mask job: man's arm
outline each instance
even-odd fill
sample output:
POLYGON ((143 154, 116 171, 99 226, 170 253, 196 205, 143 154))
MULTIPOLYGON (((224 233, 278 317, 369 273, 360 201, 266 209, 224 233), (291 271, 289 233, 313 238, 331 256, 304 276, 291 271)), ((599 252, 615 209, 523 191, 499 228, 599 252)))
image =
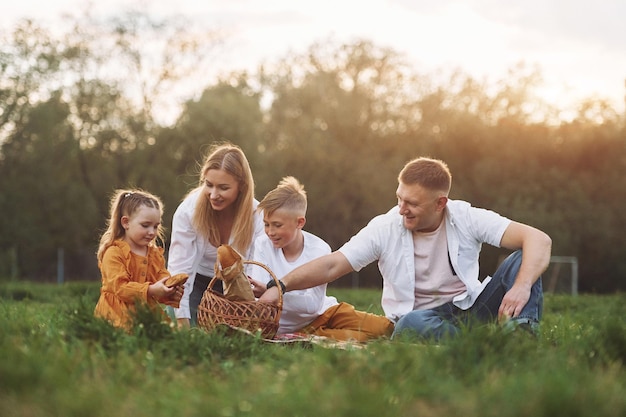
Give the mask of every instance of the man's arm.
MULTIPOLYGON (((336 251, 332 253, 315 259, 298 267, 287 274, 281 280, 285 285, 287 291, 310 288, 330 282, 348 273, 353 271, 352 266, 341 252, 336 251)), ((278 293, 276 287, 272 287, 265 292, 259 301, 276 304, 278 300, 278 293)))
POLYGON ((547 268, 549 264, 551 255, 551 238, 545 233, 533 227, 517 222, 512 222, 505 231, 501 240, 501 246, 505 248, 513 250, 522 249, 522 262, 513 286, 505 295, 502 301, 499 311, 499 317, 517 317, 528 301, 532 285, 537 281, 539 277, 547 268))

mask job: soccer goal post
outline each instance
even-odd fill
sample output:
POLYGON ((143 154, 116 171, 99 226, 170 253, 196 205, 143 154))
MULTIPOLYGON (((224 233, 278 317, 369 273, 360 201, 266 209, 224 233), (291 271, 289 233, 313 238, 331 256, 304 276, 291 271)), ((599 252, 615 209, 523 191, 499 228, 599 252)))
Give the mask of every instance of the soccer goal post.
POLYGON ((550 260, 550 264, 543 276, 543 286, 544 292, 555 293, 569 293, 574 296, 578 294, 578 259, 574 256, 552 256, 550 260))
MULTIPOLYGON (((550 263, 547 269, 542 276, 543 291, 546 293, 554 293, 578 295, 578 259, 574 256, 551 256, 550 263)), ((501 255, 498 260, 498 266, 503 262, 507 255, 501 255)))

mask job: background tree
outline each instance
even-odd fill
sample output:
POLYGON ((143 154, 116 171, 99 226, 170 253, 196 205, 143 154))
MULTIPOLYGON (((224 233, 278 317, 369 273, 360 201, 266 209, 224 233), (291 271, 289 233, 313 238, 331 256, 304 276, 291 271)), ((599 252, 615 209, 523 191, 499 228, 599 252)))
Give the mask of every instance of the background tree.
POLYGON ((19 275, 34 278, 54 275, 57 248, 67 248, 66 264, 68 276, 98 276, 92 257, 98 236, 108 215, 108 198, 113 189, 130 186, 145 187, 155 182, 147 177, 155 172, 143 169, 155 164, 155 154, 149 150, 157 143, 155 137, 160 126, 156 120, 155 109, 161 100, 174 98, 165 90, 186 76, 194 76, 195 71, 202 72, 209 55, 203 53, 220 39, 216 32, 198 33, 181 21, 156 21, 143 13, 129 12, 116 20, 101 22, 89 15, 70 19, 65 33, 53 34, 29 21, 21 22, 11 34, 2 34, 6 40, 0 52, 0 99, 2 103, 0 117, 0 184, 3 189, 0 210, 7 215, 0 244, 0 252, 14 254, 3 259, 4 270, 15 270, 16 252, 19 275), (67 219, 73 220, 64 227, 59 226, 67 219), (73 253, 71 248, 80 248, 80 253, 73 253), (120 64, 127 66, 120 72, 120 64))
POLYGON ((247 155, 257 183, 263 174, 264 162, 260 159, 258 147, 261 142, 260 138, 263 133, 263 117, 257 92, 252 91, 240 75, 235 74, 228 80, 224 80, 205 90, 198 100, 189 100, 174 127, 161 129, 156 138, 156 145, 149 150, 152 156, 150 164, 142 164, 152 181, 147 183, 151 190, 161 195, 168 210, 164 218, 164 224, 169 225, 175 209, 189 191, 198 185, 200 167, 211 143, 228 141, 239 145, 247 155))
MULTIPOLYGON (((296 175, 307 187, 310 202, 307 227, 337 248, 375 216, 395 205, 396 174, 406 161, 422 154, 446 160, 454 173, 452 198, 460 198, 546 230, 553 238, 553 254, 575 256, 580 260, 580 291, 626 290, 622 205, 626 202, 625 118, 602 100, 587 100, 571 122, 556 122, 559 110, 544 104, 533 94, 542 81, 539 72, 520 63, 496 83, 479 81, 457 70, 447 74, 418 74, 400 54, 362 39, 342 45, 329 39, 312 45, 304 55, 291 54, 252 73, 232 73, 212 82, 205 77, 207 52, 220 41, 216 32, 198 32, 178 21, 158 21, 134 11, 106 23, 88 18, 76 19, 61 36, 26 20, 6 35, 0 49, 0 225, 0 276, 7 276, 19 266, 18 276, 33 279, 54 279, 56 249, 65 248, 67 276, 73 279, 98 279, 93 251, 106 218, 109 194, 117 187, 137 186, 159 194, 166 203, 165 226, 169 228, 174 210, 186 192, 197 184, 198 165, 212 141, 230 141, 242 146, 252 165, 259 199, 285 175, 296 175), (187 91, 179 115, 169 113, 179 104, 172 91, 187 91)), ((503 252, 485 247, 481 267, 490 274, 503 252)), ((381 285, 375 265, 358 275, 361 285, 381 285)), ((337 285, 350 285, 350 280, 340 280, 337 285)))
POLYGON ((395 166, 406 161, 407 156, 394 151, 407 134, 413 106, 411 102, 411 86, 417 82, 411 75, 408 66, 399 55, 388 49, 378 47, 367 41, 359 41, 352 44, 336 45, 327 42, 315 44, 303 56, 288 56, 274 68, 272 74, 262 73, 262 86, 272 92, 273 99, 269 114, 267 141, 264 146, 275 175, 267 189, 274 187, 282 175, 293 175, 299 178, 307 188, 310 203, 307 228, 327 240, 332 247, 336 248, 374 216, 395 203, 395 166))

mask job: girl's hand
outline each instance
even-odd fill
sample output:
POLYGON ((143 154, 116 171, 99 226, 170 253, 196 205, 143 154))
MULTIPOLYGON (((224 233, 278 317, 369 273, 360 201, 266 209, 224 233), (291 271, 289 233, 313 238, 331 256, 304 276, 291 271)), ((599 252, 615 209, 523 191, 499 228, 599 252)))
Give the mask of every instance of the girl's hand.
POLYGON ((262 296, 266 290, 266 285, 265 285, 260 282, 255 280, 250 277, 248 277, 248 281, 249 281, 252 288, 253 293, 256 299, 262 296))
POLYGON ((182 298, 184 290, 182 283, 181 285, 180 285, 173 287, 169 287, 175 291, 169 296, 168 300, 178 303, 179 303, 182 298))
MULTIPOLYGON (((160 302, 168 300, 177 301, 173 297, 177 296, 179 290, 182 298, 182 286, 174 287, 167 287, 164 282, 170 277, 165 277, 160 280, 152 284, 148 288, 148 296, 153 298, 160 302)), ((179 296, 178 301, 181 300, 179 296)))

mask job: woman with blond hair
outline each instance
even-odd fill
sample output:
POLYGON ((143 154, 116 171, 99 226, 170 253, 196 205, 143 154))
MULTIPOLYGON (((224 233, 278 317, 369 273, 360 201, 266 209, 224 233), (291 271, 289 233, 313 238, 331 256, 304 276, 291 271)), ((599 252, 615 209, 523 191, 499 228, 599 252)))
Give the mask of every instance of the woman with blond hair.
MULTIPOLYGON (((254 197, 254 182, 247 158, 238 146, 228 143, 213 145, 200 171, 199 185, 189 192, 177 209, 173 217, 171 241, 168 259, 168 269, 172 274, 185 273, 189 275, 179 307, 175 312, 177 320, 181 326, 195 325, 197 321, 197 309, 203 295, 214 274, 214 266, 217 259, 217 248, 222 244, 230 245, 247 259, 252 257, 254 239, 264 233, 262 215, 256 212, 257 202, 254 197)), ((221 281, 218 281, 214 289, 221 292, 221 281)))

